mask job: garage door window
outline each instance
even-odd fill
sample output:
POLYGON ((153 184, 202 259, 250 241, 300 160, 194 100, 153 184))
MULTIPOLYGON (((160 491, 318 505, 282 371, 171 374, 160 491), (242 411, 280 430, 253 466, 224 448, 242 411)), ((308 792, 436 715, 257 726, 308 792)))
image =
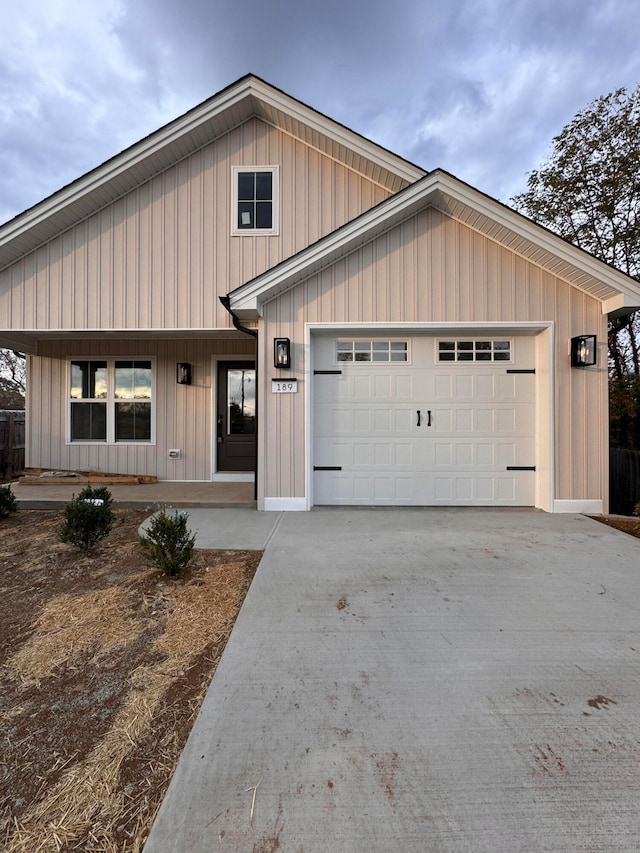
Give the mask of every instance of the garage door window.
POLYGON ((338 340, 336 344, 336 362, 375 363, 408 362, 408 342, 396 340, 338 340))
POLYGON ((511 340, 488 340, 438 340, 438 362, 480 362, 511 361, 511 340))

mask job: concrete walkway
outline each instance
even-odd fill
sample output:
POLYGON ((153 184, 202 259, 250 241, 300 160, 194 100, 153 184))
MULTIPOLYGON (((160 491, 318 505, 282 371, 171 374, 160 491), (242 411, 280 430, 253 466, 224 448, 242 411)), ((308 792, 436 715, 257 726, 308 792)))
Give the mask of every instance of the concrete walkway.
POLYGON ((551 516, 531 510, 327 510, 283 515, 275 529, 146 846, 145 853, 199 853, 221 851, 315 853, 436 851, 634 851, 640 848, 640 542, 583 516, 551 516))

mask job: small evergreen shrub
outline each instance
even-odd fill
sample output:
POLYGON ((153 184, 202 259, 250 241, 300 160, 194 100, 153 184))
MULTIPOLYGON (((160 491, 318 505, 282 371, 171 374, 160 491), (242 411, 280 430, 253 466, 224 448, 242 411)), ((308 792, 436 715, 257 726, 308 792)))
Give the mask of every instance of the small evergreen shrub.
POLYGON ((0 519, 6 518, 12 513, 16 512, 18 508, 17 500, 9 485, 0 486, 0 519))
POLYGON ((170 517, 166 512, 164 508, 151 519, 145 534, 141 537, 143 542, 150 547, 154 563, 167 575, 176 575, 187 565, 193 554, 195 540, 195 536, 187 527, 188 513, 175 511, 170 517))
POLYGON ((59 539, 63 542, 71 544, 83 551, 88 552, 103 538, 111 531, 113 524, 112 495, 106 487, 95 487, 87 486, 64 509, 64 521, 59 531, 59 539))

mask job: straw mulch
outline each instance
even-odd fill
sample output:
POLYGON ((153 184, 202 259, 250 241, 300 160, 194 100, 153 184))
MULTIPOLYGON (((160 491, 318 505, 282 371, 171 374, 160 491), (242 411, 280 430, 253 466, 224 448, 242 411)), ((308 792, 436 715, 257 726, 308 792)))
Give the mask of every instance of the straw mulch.
POLYGON ((137 539, 137 529, 146 513, 119 509, 115 529, 88 557, 56 540, 62 514, 55 512, 23 511, 0 523, 0 847, 8 853, 79 851, 118 853, 140 851, 259 561, 261 552, 198 551, 182 578, 168 579, 150 564, 149 556, 137 539))

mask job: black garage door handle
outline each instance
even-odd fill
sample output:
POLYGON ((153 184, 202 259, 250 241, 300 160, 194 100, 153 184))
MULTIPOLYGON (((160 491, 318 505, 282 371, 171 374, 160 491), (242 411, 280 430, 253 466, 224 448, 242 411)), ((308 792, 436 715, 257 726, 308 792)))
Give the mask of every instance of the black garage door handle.
POLYGON ((417 410, 417 426, 420 427, 421 425, 421 411, 419 410, 417 410))
POLYGON ((427 425, 429 428, 432 424, 432 415, 431 410, 428 410, 428 414, 427 412, 428 418, 427 425))

